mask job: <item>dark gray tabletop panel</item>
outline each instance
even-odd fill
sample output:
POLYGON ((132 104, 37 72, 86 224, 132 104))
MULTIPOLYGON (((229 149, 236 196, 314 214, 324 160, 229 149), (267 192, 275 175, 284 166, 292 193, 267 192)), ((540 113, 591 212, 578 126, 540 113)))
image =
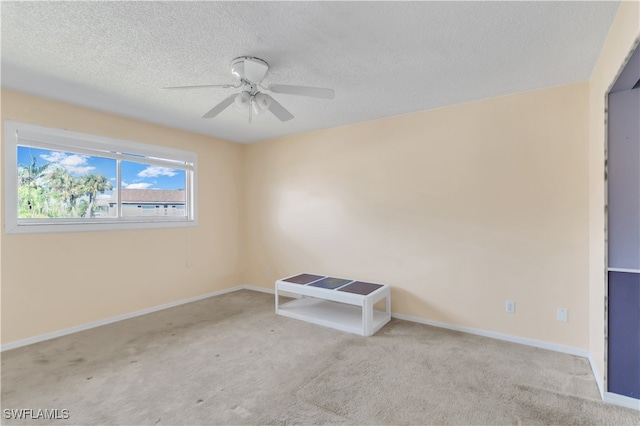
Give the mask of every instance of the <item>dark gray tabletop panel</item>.
POLYGON ((367 295, 382 287, 384 285, 365 282, 358 281, 353 283, 339 289, 338 291, 348 292, 351 293, 363 295, 367 295))
POLYGON ((310 274, 301 274, 284 280, 282 281, 288 282, 305 285, 323 278, 323 276, 314 275, 310 274))
POLYGON ((343 279, 331 277, 327 277, 319 281, 311 283, 309 286, 324 288, 329 289, 335 289, 353 281, 351 280, 343 279))

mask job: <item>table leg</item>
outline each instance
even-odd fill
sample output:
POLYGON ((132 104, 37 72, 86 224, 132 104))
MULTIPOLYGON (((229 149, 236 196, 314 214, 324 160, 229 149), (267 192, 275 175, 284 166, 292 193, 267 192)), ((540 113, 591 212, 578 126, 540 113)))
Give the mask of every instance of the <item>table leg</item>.
POLYGON ((363 302, 363 336, 368 336, 372 335, 373 327, 373 303, 369 300, 365 299, 363 302))
POLYGON ((387 319, 388 317, 390 320, 391 315, 391 306, 390 289, 386 294, 386 309, 385 311, 387 315, 387 319))

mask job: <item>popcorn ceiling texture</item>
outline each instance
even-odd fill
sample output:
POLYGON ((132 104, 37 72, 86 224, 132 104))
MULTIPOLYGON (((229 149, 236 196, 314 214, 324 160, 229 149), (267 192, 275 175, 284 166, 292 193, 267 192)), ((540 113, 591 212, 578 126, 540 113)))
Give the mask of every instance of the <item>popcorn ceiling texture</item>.
POLYGON ((588 80, 617 8, 619 2, 168 2, 3 2, 1 6, 2 66, 2 86, 8 88, 143 120, 243 143, 250 142, 542 88, 588 80), (160 91, 164 86, 232 83, 229 61, 240 55, 258 56, 272 65, 264 82, 335 88, 337 98, 333 101, 277 94, 273 96, 296 117, 284 124, 269 113, 260 116, 249 126, 247 112, 230 108, 212 120, 199 118, 234 89, 211 89, 180 91, 160 91))

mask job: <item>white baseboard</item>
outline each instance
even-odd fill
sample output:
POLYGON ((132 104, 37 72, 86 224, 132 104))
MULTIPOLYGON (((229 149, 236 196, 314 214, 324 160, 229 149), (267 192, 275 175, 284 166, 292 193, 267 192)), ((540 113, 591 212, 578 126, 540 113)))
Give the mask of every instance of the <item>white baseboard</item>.
POLYGON ((615 394, 616 393, 605 392, 603 397, 604 402, 629 408, 634 409, 640 411, 640 399, 637 399, 621 395, 615 394))
MULTIPOLYGON (((250 285, 240 285, 233 287, 213 292, 202 295, 173 302, 101 320, 44 334, 5 344, 0 347, 0 351, 8 350, 51 339, 81 331, 139 316, 211 297, 244 289, 271 294, 276 292, 272 289, 250 285)), ((412 316, 392 313, 392 317, 418 323, 497 339, 561 352, 584 357, 589 357, 588 351, 583 349, 509 335, 468 327, 454 325, 412 316)), ((602 394, 602 385, 598 382, 599 387, 602 394)), ((599 376, 594 372, 597 382, 599 376)), ((593 362, 591 362, 592 370, 594 367, 593 362)))
POLYGON ((454 325, 401 314, 392 314, 391 317, 395 318, 433 326, 502 340, 569 354, 587 358, 589 362, 603 402, 638 410, 640 410, 640 400, 604 391, 603 383, 592 356, 590 352, 584 349, 578 348, 525 338, 468 327, 454 325))
MULTIPOLYGON (((531 339, 468 327, 454 325, 450 324, 402 314, 392 314, 390 315, 394 318, 457 331, 493 338, 500 340, 551 350, 587 358, 591 361, 589 352, 585 349, 578 348, 531 339)), ((244 285, 243 288, 248 290, 257 291, 270 294, 275 294, 275 290, 251 285, 244 285)), ((291 297, 301 297, 298 295, 291 294, 291 297)), ((284 296, 289 296, 284 292, 279 293, 284 296)), ((599 389, 602 389, 601 384, 598 382, 599 389)), ((596 382, 599 378, 596 374, 596 382)), ((593 362, 591 364, 593 369, 593 362)))
POLYGON ((531 339, 479 329, 440 322, 412 316, 401 314, 392 314, 390 315, 394 318, 418 323, 467 333, 496 339, 535 347, 588 358, 590 352, 584 349, 531 339))
POLYGON ((595 360, 593 358, 591 353, 589 353, 588 359, 594 376, 598 387, 599 392, 603 400, 604 400, 605 391, 604 389, 604 385, 600 374, 595 364, 595 360))
MULTIPOLYGON (((520 337, 483 330, 469 327, 459 326, 412 316, 392 313, 391 317, 399 319, 447 329, 454 330, 496 339, 555 351, 583 357, 590 358, 590 353, 585 349, 578 348, 520 337)), ((244 289, 262 292, 271 294, 275 293, 274 289, 270 289, 251 285, 243 285, 244 289)), ((284 292, 279 293, 284 296, 289 296, 284 292)), ((290 297, 299 297, 299 295, 292 295, 290 297)), ((602 384, 598 383, 600 390, 602 384)))
POLYGON ((594 360, 590 352, 588 359, 591 365, 592 371, 596 381, 599 391, 604 402, 633 409, 640 411, 640 399, 637 399, 613 393, 606 391, 601 377, 602 377, 599 373, 594 360))
MULTIPOLYGON (((584 357, 588 359, 599 390, 604 402, 638 410, 640 410, 640 400, 604 391, 604 387, 592 356, 587 350, 563 345, 478 329, 470 327, 460 326, 402 314, 392 314, 391 317, 403 320, 496 339, 584 357)), ((145 309, 56 331, 8 343, 0 346, 0 352, 63 336, 120 321, 212 297, 240 290, 248 290, 271 294, 276 294, 273 289, 249 285, 237 286, 145 309)))
POLYGON ((271 294, 275 294, 275 290, 273 289, 262 287, 250 285, 243 285, 242 288, 245 289, 253 291, 261 292, 271 294))
POLYGON ((0 346, 0 352, 63 336, 108 324, 132 318, 181 305, 239 290, 245 289, 245 286, 237 286, 217 291, 153 307, 92 322, 32 337, 4 344, 0 346))

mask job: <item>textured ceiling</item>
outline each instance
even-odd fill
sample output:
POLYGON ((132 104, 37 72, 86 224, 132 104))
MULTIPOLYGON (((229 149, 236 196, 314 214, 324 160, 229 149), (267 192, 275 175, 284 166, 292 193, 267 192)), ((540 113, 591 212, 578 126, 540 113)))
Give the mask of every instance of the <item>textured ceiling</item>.
POLYGON ((616 2, 13 2, 0 3, 2 48, 1 82, 4 87, 151 122, 244 143, 537 89, 588 80, 619 3, 616 2), (248 113, 231 107, 213 119, 199 118, 235 90, 215 88, 178 91, 161 91, 166 86, 233 83, 229 65, 232 58, 245 55, 260 57, 271 65, 264 82, 334 88, 337 96, 332 100, 273 94, 296 118, 283 123, 267 112, 248 124, 248 113))

